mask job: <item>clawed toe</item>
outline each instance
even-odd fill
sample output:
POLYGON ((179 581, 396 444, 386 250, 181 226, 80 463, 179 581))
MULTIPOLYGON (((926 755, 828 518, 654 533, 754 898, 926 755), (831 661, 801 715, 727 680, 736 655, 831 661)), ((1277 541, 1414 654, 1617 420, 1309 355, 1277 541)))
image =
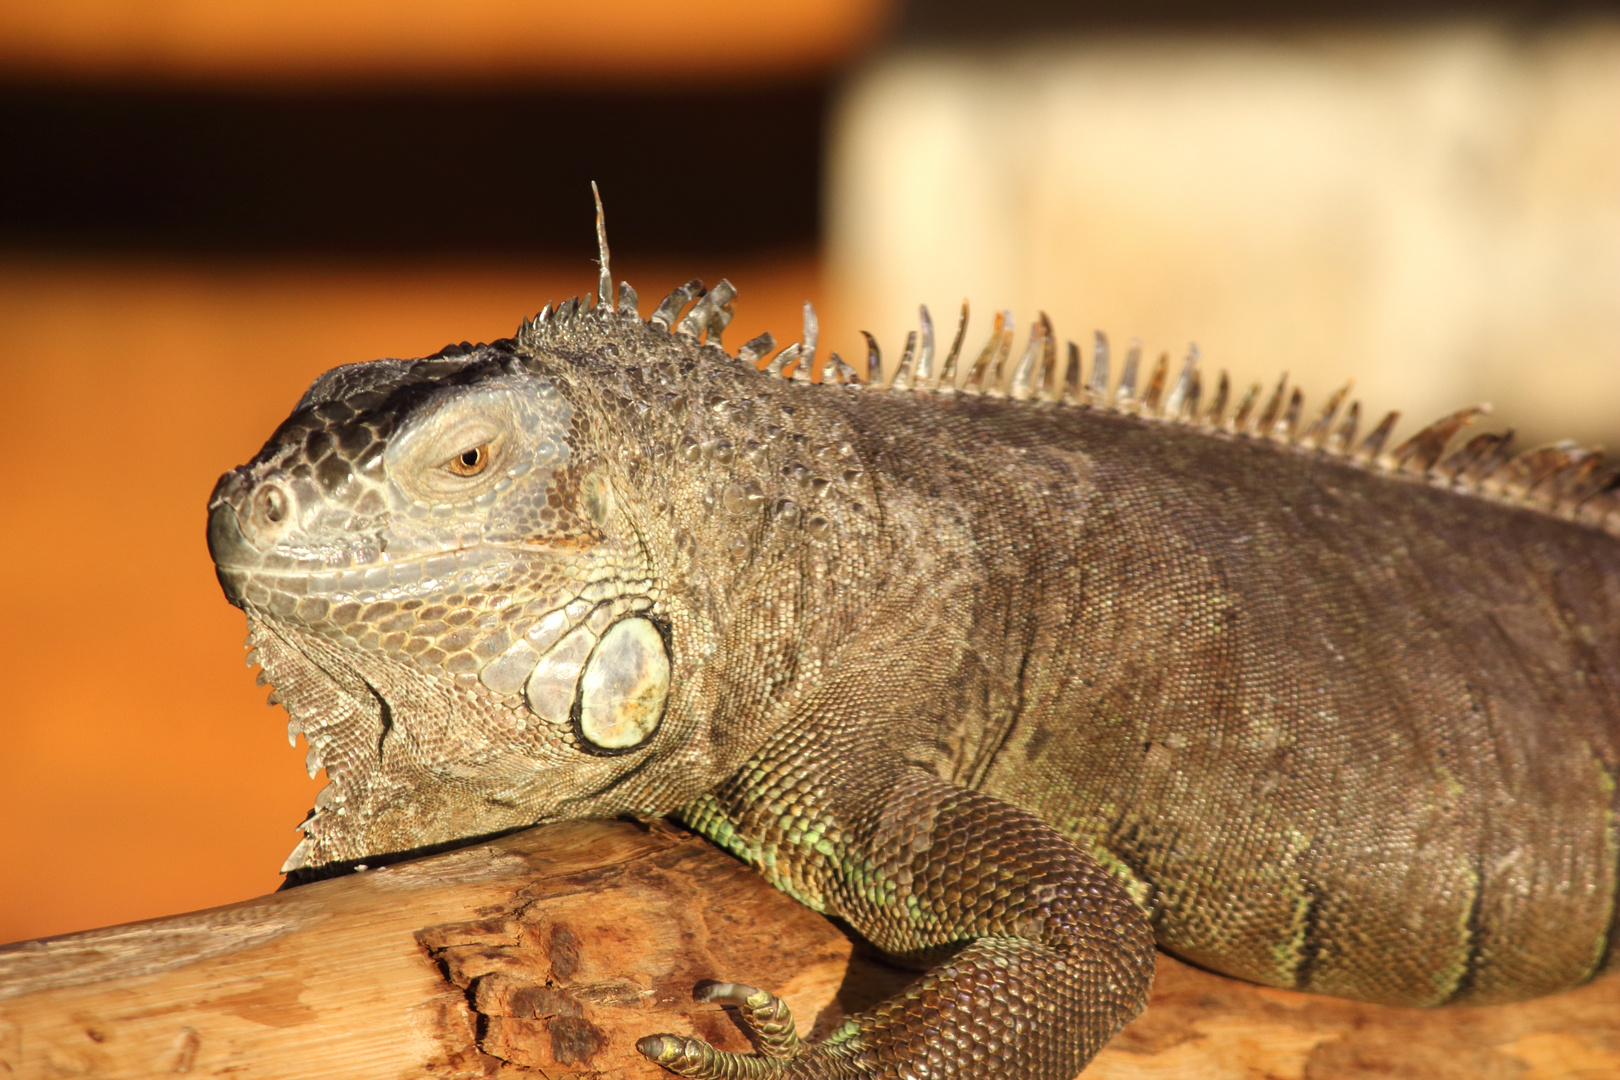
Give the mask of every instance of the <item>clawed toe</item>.
POLYGON ((768 1057, 782 1059, 795 1057, 804 1052, 806 1046, 799 1038, 791 1011, 787 1004, 774 994, 743 984, 712 982, 704 982, 694 989, 694 997, 701 1001, 718 1001, 735 1006, 739 1020, 754 1039, 760 1051, 768 1057))
POLYGON ((780 1062, 774 1059, 748 1056, 717 1050, 701 1039, 661 1034, 638 1039, 637 1048, 648 1059, 670 1071, 693 1080, 769 1080, 780 1075, 780 1062))
POLYGON ((747 998, 763 993, 759 989, 747 985, 713 980, 703 980, 695 985, 693 991, 693 999, 700 1002, 720 1002, 728 1004, 742 1005, 747 998))
POLYGON ((703 1002, 719 1002, 735 1008, 741 1024, 754 1040, 763 1057, 750 1057, 717 1050, 701 1039, 665 1034, 651 1035, 638 1041, 637 1048, 648 1059, 679 1075, 702 1080, 727 1080, 734 1077, 763 1078, 777 1074, 782 1060, 797 1057, 808 1049, 797 1034, 791 1011, 785 1002, 773 994, 748 985, 705 980, 694 988, 694 999, 703 1002))
POLYGON ((705 1070, 716 1051, 704 1041, 667 1034, 656 1034, 637 1040, 637 1049, 650 1060, 680 1075, 692 1077, 701 1077, 709 1075, 705 1070))

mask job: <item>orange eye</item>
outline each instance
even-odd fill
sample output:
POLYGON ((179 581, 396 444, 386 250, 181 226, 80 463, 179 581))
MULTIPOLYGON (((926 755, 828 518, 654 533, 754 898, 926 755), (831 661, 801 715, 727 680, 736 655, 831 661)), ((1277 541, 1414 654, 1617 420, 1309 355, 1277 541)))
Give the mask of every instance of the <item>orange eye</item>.
POLYGON ((445 462, 445 467, 451 472, 459 476, 469 477, 478 475, 487 468, 490 458, 490 449, 487 443, 464 451, 445 462))

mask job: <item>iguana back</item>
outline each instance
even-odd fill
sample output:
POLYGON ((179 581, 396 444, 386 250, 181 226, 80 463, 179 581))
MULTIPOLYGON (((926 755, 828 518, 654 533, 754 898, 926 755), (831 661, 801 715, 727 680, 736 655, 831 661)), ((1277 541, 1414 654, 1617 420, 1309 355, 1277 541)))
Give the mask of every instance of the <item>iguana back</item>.
MULTIPOLYGON (((1180 424, 1095 410, 1041 409, 1006 400, 888 393, 850 398, 849 418, 906 512, 933 518, 908 532, 976 554, 960 599, 972 655, 945 669, 925 730, 974 728, 935 752, 940 772, 1039 814, 1118 872, 1151 913, 1159 944, 1189 960, 1255 981, 1395 1004, 1497 1001, 1549 992, 1589 979, 1613 953, 1617 852, 1615 780, 1620 752, 1620 540, 1593 528, 1262 440, 1221 437, 1180 424)), ((930 636, 914 626, 886 648, 915 647, 930 636)))

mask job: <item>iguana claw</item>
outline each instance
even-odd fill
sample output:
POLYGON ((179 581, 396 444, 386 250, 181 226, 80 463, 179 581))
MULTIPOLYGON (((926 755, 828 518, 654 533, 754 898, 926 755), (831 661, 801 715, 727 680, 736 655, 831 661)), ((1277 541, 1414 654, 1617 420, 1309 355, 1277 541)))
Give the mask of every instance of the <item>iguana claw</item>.
POLYGON ((765 1080, 783 1075, 783 1061, 803 1056, 810 1048, 797 1035, 791 1011, 785 1001, 770 993, 747 985, 708 981, 694 987, 694 999, 701 1002, 721 1002, 736 1007, 738 1019, 763 1056, 758 1057, 717 1050, 702 1039, 665 1034, 647 1036, 637 1041, 637 1049, 648 1059, 677 1074, 697 1080, 765 1080))

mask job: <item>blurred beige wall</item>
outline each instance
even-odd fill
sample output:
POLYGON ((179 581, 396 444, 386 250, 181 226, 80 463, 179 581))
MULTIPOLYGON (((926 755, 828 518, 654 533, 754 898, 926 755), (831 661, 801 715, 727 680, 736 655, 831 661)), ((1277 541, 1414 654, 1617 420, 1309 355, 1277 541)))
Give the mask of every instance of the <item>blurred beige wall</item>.
POLYGON ((1367 407, 1399 409, 1416 422, 1482 399, 1527 436, 1620 443, 1620 22, 1598 22, 1527 34, 1484 23, 1328 32, 1087 39, 889 55, 850 85, 834 129, 829 167, 828 270, 836 325, 869 328, 896 352, 921 300, 946 322, 967 295, 977 312, 969 341, 981 340, 995 308, 1010 307, 1022 323, 1046 309, 1061 335, 1087 342, 1094 326, 1177 356, 1195 339, 1211 368, 1227 368, 1244 383, 1288 372, 1316 399, 1352 376, 1367 407))

